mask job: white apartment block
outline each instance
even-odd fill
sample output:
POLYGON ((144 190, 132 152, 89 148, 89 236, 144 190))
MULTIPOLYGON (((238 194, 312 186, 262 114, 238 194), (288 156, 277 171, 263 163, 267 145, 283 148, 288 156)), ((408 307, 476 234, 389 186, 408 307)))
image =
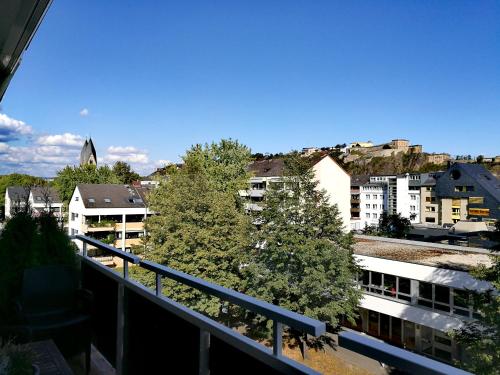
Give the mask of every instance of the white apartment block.
POLYGON ((24 208, 27 203, 31 210, 33 216, 39 216, 40 214, 49 212, 53 214, 59 221, 63 221, 63 203, 60 199, 56 190, 52 188, 38 186, 30 187, 12 186, 7 188, 5 194, 5 217, 10 218, 16 210, 24 208))
POLYGON ((372 226, 377 226, 380 218, 386 207, 386 198, 385 185, 380 183, 374 183, 370 182, 368 176, 356 176, 351 179, 351 209, 350 230, 362 230, 367 227, 372 226))
POLYGON ((358 276, 358 282, 364 293, 360 306, 360 316, 355 325, 345 322, 346 326, 361 331, 397 346, 447 362, 464 359, 461 348, 449 334, 453 330, 462 327, 465 322, 476 319, 481 313, 474 304, 471 292, 492 290, 492 285, 487 282, 474 279, 467 271, 469 267, 481 264, 492 266, 487 251, 470 252, 470 247, 458 252, 457 247, 429 249, 432 245, 411 241, 404 241, 363 236, 363 241, 356 242, 354 251, 355 256, 363 270, 358 276), (415 258, 415 253, 419 253, 419 257, 415 258))
POLYGON ((404 217, 410 219, 411 223, 420 223, 420 174, 407 174, 401 175, 370 176, 370 183, 381 183, 386 185, 386 196, 385 198, 387 214, 400 214, 404 217))
MULTIPOLYGON (((79 184, 75 189, 69 204, 68 221, 68 231, 69 235, 83 234, 105 242, 113 246, 129 252, 136 246, 142 246, 142 238, 145 234, 144 220, 152 214, 146 203, 146 199, 149 189, 144 186, 138 186, 114 184, 79 184)), ((75 242, 81 247, 81 241, 75 242)))
MULTIPOLYGON (((350 175, 329 156, 325 156, 312 165, 314 175, 318 182, 318 188, 325 190, 328 196, 330 204, 336 204, 339 210, 346 231, 350 230, 350 175)), ((247 198, 246 208, 250 210, 261 210, 265 201, 265 194, 272 184, 283 184, 284 161, 280 159, 270 159, 266 160, 255 161, 250 164, 249 169, 253 175, 249 182, 249 189, 240 191, 240 196, 247 198)))

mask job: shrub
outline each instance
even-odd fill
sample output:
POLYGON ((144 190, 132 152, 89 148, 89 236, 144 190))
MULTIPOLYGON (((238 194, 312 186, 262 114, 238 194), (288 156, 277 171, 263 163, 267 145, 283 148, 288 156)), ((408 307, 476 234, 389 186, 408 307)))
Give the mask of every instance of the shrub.
POLYGON ((64 231, 60 229, 55 218, 45 214, 35 218, 25 213, 18 213, 9 220, 0 236, 0 321, 12 321, 12 311, 14 304, 14 300, 19 294, 21 288, 23 273, 25 269, 42 265, 57 264, 62 264, 76 266, 76 248, 64 231))

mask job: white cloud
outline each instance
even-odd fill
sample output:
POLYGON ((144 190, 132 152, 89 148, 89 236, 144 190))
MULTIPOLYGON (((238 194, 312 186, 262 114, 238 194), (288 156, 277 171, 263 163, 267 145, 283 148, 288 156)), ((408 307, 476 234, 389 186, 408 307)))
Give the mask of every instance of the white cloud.
POLYGON ((173 164, 174 163, 168 160, 160 159, 155 162, 155 166, 158 167, 163 167, 167 166, 171 164, 173 164))
POLYGON ((79 115, 83 117, 85 117, 89 115, 89 111, 88 108, 82 108, 84 109, 80 110, 79 115))
POLYGON ((63 133, 65 134, 46 135, 38 137, 37 142, 39 145, 52 146, 61 146, 76 147, 80 147, 84 144, 84 139, 82 136, 69 133, 63 133))
POLYGON ((3 153, 7 153, 10 148, 8 144, 6 143, 4 143, 0 142, 0 154, 3 153))
POLYGON ((107 154, 104 158, 105 163, 113 163, 117 161, 122 161, 130 163, 147 164, 149 160, 147 151, 141 150, 135 147, 131 146, 110 146, 107 150, 107 154))
POLYGON ((6 115, 7 114, 0 113, 0 141, 5 142, 13 141, 18 139, 20 135, 29 135, 33 133, 32 127, 28 125, 23 121, 14 119, 6 115))

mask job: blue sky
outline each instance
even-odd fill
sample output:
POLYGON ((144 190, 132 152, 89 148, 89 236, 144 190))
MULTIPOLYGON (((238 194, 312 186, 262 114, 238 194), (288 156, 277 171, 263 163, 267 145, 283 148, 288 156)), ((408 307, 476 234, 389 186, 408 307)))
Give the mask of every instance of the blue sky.
POLYGON ((457 154, 500 154, 500 1, 395 1, 179 1, 71 1, 55 0, 24 58, 1 104, 0 117, 0 173, 20 171, 49 176, 64 164, 75 164, 82 138, 92 135, 101 162, 128 160, 140 171, 146 173, 165 160, 176 161, 191 144, 229 137, 240 140, 257 152, 272 152, 364 140, 380 143, 399 137, 424 145, 424 151, 457 154))

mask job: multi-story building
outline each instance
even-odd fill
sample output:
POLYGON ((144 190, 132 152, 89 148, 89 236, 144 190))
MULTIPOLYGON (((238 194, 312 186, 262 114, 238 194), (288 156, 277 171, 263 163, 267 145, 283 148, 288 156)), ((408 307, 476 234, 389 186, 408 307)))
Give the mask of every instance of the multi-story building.
POLYGON ((385 189, 386 195, 384 199, 387 214, 398 214, 409 219, 411 223, 420 223, 420 174, 407 174, 401 175, 392 175, 370 176, 370 183, 385 184, 385 189))
MULTIPOLYGON (((329 198, 329 203, 337 205, 341 217, 343 221, 345 230, 348 231, 350 227, 351 208, 350 201, 350 175, 329 156, 325 156, 320 159, 312 163, 311 167, 318 182, 318 188, 325 190, 329 198)), ((247 205, 247 209, 252 210, 261 210, 265 201, 265 194, 272 184, 283 184, 284 180, 283 178, 285 166, 282 159, 267 159, 252 162, 249 166, 249 170, 252 176, 249 182, 249 190, 244 190, 239 192, 241 196, 248 199, 247 205)))
POLYGON ((422 197, 421 204, 421 220, 423 224, 451 225, 461 221, 469 220, 486 222, 490 224, 500 219, 500 185, 498 179, 480 164, 455 163, 450 166, 446 172, 431 173, 422 175, 421 192, 422 197))
POLYGON ((144 221, 151 213, 146 203, 148 188, 140 185, 102 184, 78 184, 74 191, 69 204, 68 231, 69 235, 83 234, 101 240, 125 251, 131 251, 136 246, 142 246, 142 238, 145 234, 144 221))
POLYGON ((23 209, 28 204, 33 216, 38 216, 44 212, 50 212, 60 221, 62 221, 63 215, 63 204, 56 190, 50 187, 38 186, 31 187, 11 186, 12 187, 7 187, 5 195, 5 217, 7 218, 11 217, 16 210, 23 209))
POLYGON ((481 249, 460 248, 456 246, 442 246, 438 248, 431 248, 435 246, 414 241, 402 241, 363 236, 363 241, 357 242, 354 250, 355 256, 363 270, 358 276, 358 282, 364 293, 360 306, 360 316, 354 327, 346 321, 347 325, 393 344, 448 362, 463 359, 461 348, 449 334, 453 330, 478 317, 481 313, 473 303, 472 291, 486 291, 493 288, 490 283, 474 279, 467 271, 469 267, 481 264, 492 266, 487 250, 481 249))
POLYGON ((385 209, 386 185, 382 183, 370 182, 370 176, 351 176, 351 230, 361 230, 370 226, 377 226, 380 218, 385 209))

